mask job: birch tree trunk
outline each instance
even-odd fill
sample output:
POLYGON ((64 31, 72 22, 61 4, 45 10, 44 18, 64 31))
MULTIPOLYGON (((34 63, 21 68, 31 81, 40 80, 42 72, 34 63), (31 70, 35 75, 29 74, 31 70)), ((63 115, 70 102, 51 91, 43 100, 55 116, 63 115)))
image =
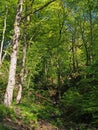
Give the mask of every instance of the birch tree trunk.
MULTIPOLYGON (((19 104, 21 100, 22 95, 22 91, 23 85, 25 74, 25 66, 26 58, 27 44, 27 36, 28 38, 27 33, 28 25, 30 21, 30 17, 29 14, 26 18, 25 16, 24 23, 24 43, 22 49, 22 59, 21 68, 19 76, 19 80, 18 83, 19 81, 18 86, 18 91, 16 99, 16 103, 19 104)), ((26 0, 25 3, 25 13, 26 15, 28 10, 28 6, 27 3, 28 5, 28 0, 26 0)), ((33 3, 35 1, 32 1, 32 5, 33 3)))
POLYGON ((19 77, 18 91, 18 93, 16 99, 16 103, 19 104, 21 100, 22 90, 23 83, 24 81, 25 71, 25 67, 26 53, 27 47, 26 40, 23 46, 22 59, 21 69, 19 77))
POLYGON ((18 4, 17 11, 15 19, 14 28, 14 33, 12 41, 12 48, 13 46, 12 51, 10 65, 9 72, 8 83, 5 94, 4 101, 4 105, 6 106, 10 106, 12 102, 13 96, 13 92, 15 84, 15 76, 16 72, 17 58, 18 49, 20 38, 20 25, 22 10, 23 0, 18 0, 18 4))

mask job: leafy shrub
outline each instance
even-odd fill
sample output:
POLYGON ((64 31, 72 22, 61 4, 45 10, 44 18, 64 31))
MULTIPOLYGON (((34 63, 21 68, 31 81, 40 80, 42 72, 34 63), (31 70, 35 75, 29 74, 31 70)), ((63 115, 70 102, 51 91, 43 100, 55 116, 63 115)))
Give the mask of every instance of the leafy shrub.
POLYGON ((80 106, 81 104, 80 103, 82 99, 82 95, 80 95, 80 93, 78 91, 74 90, 67 90, 69 91, 65 92, 61 100, 61 102, 62 108, 61 108, 63 112, 64 116, 65 115, 64 119, 65 118, 68 120, 73 120, 71 119, 75 120, 75 119, 81 111, 81 107, 80 106))
POLYGON ((94 116, 96 115, 97 112, 98 114, 98 103, 96 102, 97 96, 97 92, 96 94, 94 89, 91 90, 93 91, 88 91, 88 93, 84 94, 80 94, 79 91, 78 91, 74 89, 69 89, 68 91, 64 93, 64 95, 61 100, 62 107, 61 110, 63 111, 63 115, 65 115, 64 119, 68 121, 69 119, 69 121, 73 121, 78 123, 82 122, 80 123, 92 123, 94 122, 96 124, 98 120, 98 116, 94 116))

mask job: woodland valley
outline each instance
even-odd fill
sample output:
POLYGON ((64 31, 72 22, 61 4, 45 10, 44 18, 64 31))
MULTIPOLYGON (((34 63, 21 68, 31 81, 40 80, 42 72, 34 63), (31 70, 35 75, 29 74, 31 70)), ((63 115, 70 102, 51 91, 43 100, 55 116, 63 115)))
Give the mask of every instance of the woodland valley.
POLYGON ((0 0, 0 130, 98 130, 98 0, 4 0, 0 0))

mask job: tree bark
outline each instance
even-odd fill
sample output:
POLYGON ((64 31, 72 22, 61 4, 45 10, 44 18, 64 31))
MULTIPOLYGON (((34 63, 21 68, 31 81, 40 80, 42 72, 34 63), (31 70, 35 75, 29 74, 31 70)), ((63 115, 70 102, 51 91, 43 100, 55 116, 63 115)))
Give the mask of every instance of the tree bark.
POLYGON ((75 39, 72 35, 72 64, 73 72, 77 71, 76 70, 75 59, 75 39))
MULTIPOLYGON (((24 40, 24 43, 22 47, 22 62, 20 67, 21 67, 20 73, 19 76, 18 90, 18 93, 16 99, 16 103, 19 104, 21 100, 22 95, 22 91, 23 85, 25 74, 25 66, 26 58, 27 44, 27 40, 28 36, 27 33, 28 25, 30 21, 30 16, 28 15, 24 20, 24 38, 23 36, 24 40)), ((26 0, 25 3, 26 3, 25 10, 25 14, 27 14, 28 8, 28 0, 26 0)), ((33 0, 32 3, 33 5, 33 0)))
POLYGON ((23 46, 22 59, 21 71, 20 72, 19 79, 18 92, 16 99, 16 103, 19 104, 21 100, 22 94, 22 88, 24 80, 25 68, 26 52, 27 49, 26 40, 23 46))
MULTIPOLYGON (((90 28, 90 57, 91 65, 94 59, 93 54, 94 56, 93 51, 93 28, 92 15, 92 11, 93 10, 89 9, 89 16, 90 28)), ((89 8, 90 8, 90 7, 89 6, 89 8)))
POLYGON ((15 19, 14 28, 14 34, 12 40, 12 51, 10 65, 9 72, 8 83, 5 94, 4 101, 4 105, 6 106, 10 106, 12 103, 13 96, 13 92, 15 84, 15 76, 16 72, 17 58, 18 49, 20 38, 20 23, 21 19, 22 9, 23 0, 18 0, 18 4, 17 11, 15 19))
POLYGON ((8 11, 8 8, 6 8, 6 12, 4 22, 4 26, 2 35, 2 39, 0 49, 0 66, 2 63, 2 55, 4 43, 5 36, 6 28, 6 23, 8 11))

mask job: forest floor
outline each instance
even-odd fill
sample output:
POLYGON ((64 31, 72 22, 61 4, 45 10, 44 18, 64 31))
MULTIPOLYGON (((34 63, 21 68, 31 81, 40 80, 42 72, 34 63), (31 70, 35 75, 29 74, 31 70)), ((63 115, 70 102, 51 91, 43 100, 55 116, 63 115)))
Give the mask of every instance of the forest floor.
POLYGON ((44 120, 42 120, 40 119, 37 124, 35 127, 35 125, 33 121, 32 121, 28 124, 23 123, 23 121, 18 119, 16 120, 18 121, 14 121, 9 118, 6 119, 5 119, 1 122, 0 123, 0 130, 98 130, 98 129, 90 126, 91 127, 84 127, 84 128, 77 126, 79 125, 75 126, 71 127, 73 126, 67 126, 64 128, 59 128, 44 120))
POLYGON ((18 123, 13 121, 9 119, 7 119, 3 121, 0 123, 1 128, 0 126, 0 130, 63 130, 59 128, 58 128, 55 126, 45 121, 41 120, 39 120, 37 126, 35 127, 33 122, 31 122, 31 123, 27 125, 28 124, 24 124, 22 123, 21 125, 21 121, 18 121, 18 123))
POLYGON ((35 127, 33 122, 29 124, 28 125, 23 123, 21 125, 21 121, 15 122, 9 119, 7 119, 2 122, 0 122, 0 130, 98 130, 97 128, 91 127, 87 128, 89 127, 81 128, 83 127, 79 128, 77 127, 79 126, 75 127, 71 127, 71 126, 64 128, 58 128, 55 126, 46 121, 42 120, 39 120, 37 126, 35 127))
POLYGON ((59 128, 58 128, 47 121, 46 121, 39 119, 36 125, 35 122, 31 120, 28 124, 24 123, 23 119, 21 117, 21 113, 20 115, 21 111, 17 106, 15 109, 16 116, 17 114, 17 119, 13 120, 12 119, 8 117, 4 119, 0 122, 0 130, 63 130, 59 128))
MULTIPOLYGON (((60 127, 62 126, 58 127, 52 123, 51 122, 50 124, 51 120, 49 121, 38 118, 36 123, 36 120, 27 120, 28 116, 32 115, 32 112, 28 114, 29 115, 22 115, 23 110, 22 107, 16 105, 15 107, 14 105, 14 111, 16 115, 15 119, 12 118, 8 116, 5 116, 7 117, 1 120, 0 121, 0 130, 98 130, 98 129, 93 127, 89 124, 74 124, 76 123, 70 124, 71 123, 64 125, 66 126, 60 127), (26 118, 23 118, 24 117, 26 118)), ((27 112, 27 113, 29 112, 25 110, 27 109, 25 108, 24 114, 27 112)), ((43 116, 45 116, 44 113, 43 116)))

